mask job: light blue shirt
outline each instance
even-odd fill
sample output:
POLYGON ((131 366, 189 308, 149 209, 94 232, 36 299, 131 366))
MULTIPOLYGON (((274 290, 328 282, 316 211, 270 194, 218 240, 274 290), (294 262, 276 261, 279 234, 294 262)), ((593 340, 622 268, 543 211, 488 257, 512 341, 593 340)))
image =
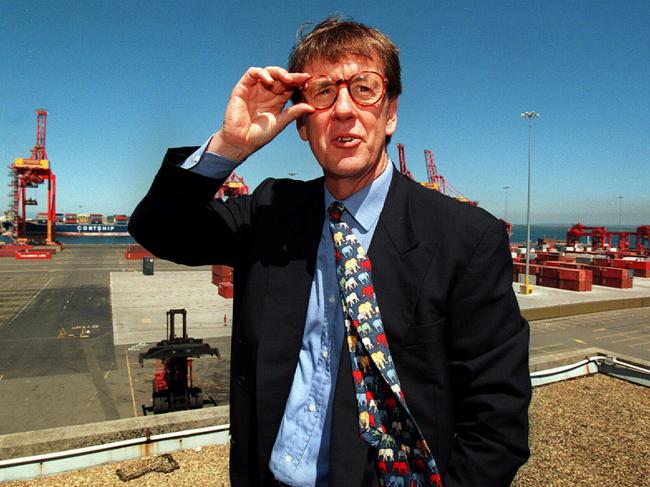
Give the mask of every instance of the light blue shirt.
MULTIPOLYGON (((298 363, 280 427, 272 452, 269 467, 275 477, 282 482, 296 487, 327 486, 328 482, 332 408, 334 392, 343 344, 344 326, 339 287, 336 275, 334 247, 326 213, 318 249, 316 267, 312 283, 302 343, 298 363)), ((368 249, 387 195, 392 175, 392 164, 388 164, 380 176, 369 185, 342 201, 347 210, 341 217, 348 224, 364 249, 368 249)), ((224 178, 238 165, 213 153, 205 152, 206 143, 180 166, 209 177, 224 178)), ((325 187, 324 196, 325 211, 335 199, 325 187)))

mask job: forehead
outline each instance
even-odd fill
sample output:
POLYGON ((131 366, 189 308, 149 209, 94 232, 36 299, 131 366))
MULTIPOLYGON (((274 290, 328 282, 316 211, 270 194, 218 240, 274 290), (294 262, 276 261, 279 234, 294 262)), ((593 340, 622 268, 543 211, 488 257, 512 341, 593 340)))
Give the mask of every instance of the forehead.
POLYGON ((370 59, 362 56, 354 55, 347 55, 335 61, 319 58, 312 60, 305 65, 303 71, 312 75, 317 75, 324 74, 336 79, 347 78, 361 71, 374 71, 383 74, 383 69, 381 63, 376 59, 370 59))

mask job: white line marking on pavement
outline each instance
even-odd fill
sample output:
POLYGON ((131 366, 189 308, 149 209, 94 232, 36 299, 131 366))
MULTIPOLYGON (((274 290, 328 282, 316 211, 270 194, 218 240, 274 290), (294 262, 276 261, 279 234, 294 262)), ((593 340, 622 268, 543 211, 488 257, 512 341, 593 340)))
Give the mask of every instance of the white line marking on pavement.
POLYGON ((40 293, 54 278, 54 276, 51 276, 49 280, 40 288, 21 309, 21 310, 16 313, 9 322, 7 322, 5 326, 7 326, 11 324, 31 303, 40 293))

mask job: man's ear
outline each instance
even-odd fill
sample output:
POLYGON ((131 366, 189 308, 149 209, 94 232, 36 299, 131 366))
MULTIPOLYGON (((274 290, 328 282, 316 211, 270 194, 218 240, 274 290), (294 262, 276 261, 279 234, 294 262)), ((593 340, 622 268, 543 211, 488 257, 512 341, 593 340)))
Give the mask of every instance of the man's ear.
POLYGON ((305 117, 304 115, 299 117, 296 120, 296 127, 300 136, 303 141, 307 141, 308 140, 307 135, 307 130, 305 124, 305 117))
POLYGON ((395 132, 397 125, 397 117, 398 99, 399 98, 395 97, 389 100, 388 113, 387 117, 386 130, 386 135, 390 136, 395 132))

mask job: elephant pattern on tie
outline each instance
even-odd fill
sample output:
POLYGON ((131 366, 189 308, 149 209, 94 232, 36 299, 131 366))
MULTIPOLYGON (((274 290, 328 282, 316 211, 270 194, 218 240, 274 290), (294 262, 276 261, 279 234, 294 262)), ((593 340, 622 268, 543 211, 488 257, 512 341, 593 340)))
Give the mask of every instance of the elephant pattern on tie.
POLYGON ((380 485, 388 487, 442 486, 439 472, 430 450, 408 408, 393 362, 372 283, 372 268, 370 260, 347 224, 340 219, 346 208, 338 201, 329 207, 330 225, 335 249, 336 267, 344 316, 345 328, 359 415, 359 425, 361 437, 377 450, 377 467, 380 485))

